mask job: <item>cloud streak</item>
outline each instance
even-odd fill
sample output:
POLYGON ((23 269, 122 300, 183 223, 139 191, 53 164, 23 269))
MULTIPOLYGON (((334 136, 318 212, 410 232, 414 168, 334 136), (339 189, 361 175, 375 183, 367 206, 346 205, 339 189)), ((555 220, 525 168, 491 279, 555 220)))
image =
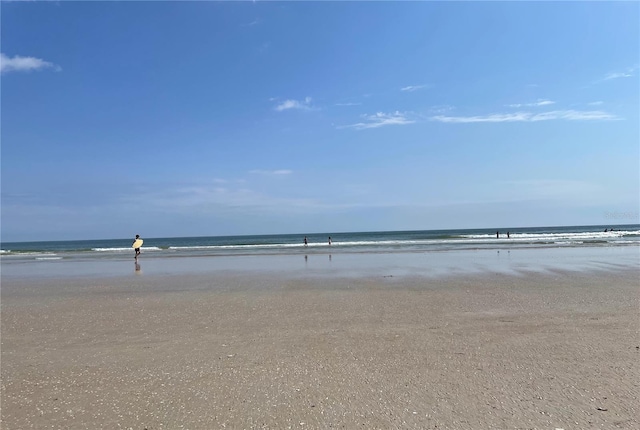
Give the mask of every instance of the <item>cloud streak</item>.
POLYGON ((625 78, 630 78, 635 76, 635 73, 638 68, 637 64, 635 67, 630 67, 623 71, 610 72, 600 79, 594 82, 594 84, 601 83, 613 80, 625 78))
POLYGON ((33 57, 25 57, 19 56, 9 57, 2 53, 0 53, 0 73, 17 72, 27 72, 45 69, 52 69, 55 71, 62 71, 61 67, 55 64, 33 57))
POLYGON ((533 122, 557 120, 580 121, 592 121, 615 120, 621 119, 614 115, 603 111, 556 110, 542 113, 521 112, 511 113, 502 113, 479 116, 449 116, 441 115, 430 117, 432 121, 447 123, 491 123, 514 122, 533 122))
POLYGON ((292 109, 297 110, 310 110, 312 101, 311 97, 306 97, 304 100, 300 101, 292 99, 288 99, 281 103, 277 105, 274 109, 279 112, 292 109))
POLYGON ((603 79, 605 81, 622 78, 626 78, 633 77, 635 69, 634 68, 630 68, 626 70, 628 71, 620 72, 612 72, 606 75, 603 79))
POLYGON ((535 107, 546 106, 550 105, 555 104, 555 101, 548 100, 544 99, 538 99, 538 101, 532 103, 518 104, 511 104, 506 106, 516 108, 525 107, 535 107))
POLYGON ((362 115, 362 118, 366 121, 341 127, 338 128, 353 128, 357 130, 376 128, 391 125, 405 125, 414 123, 415 121, 408 118, 407 113, 397 111, 392 113, 384 113, 380 112, 370 115, 362 115))
POLYGON ((281 169, 279 170, 251 170, 250 173, 253 174, 267 175, 274 176, 278 176, 289 175, 293 173, 293 170, 281 169))
POLYGON ((424 84, 420 85, 412 85, 401 88, 400 91, 407 92, 413 92, 419 90, 428 88, 428 85, 424 84))

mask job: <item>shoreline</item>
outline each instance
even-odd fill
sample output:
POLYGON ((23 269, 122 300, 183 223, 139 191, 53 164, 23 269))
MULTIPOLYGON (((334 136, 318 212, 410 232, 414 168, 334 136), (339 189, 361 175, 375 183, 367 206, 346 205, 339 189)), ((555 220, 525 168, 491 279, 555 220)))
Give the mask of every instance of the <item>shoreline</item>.
POLYGON ((438 278, 454 274, 472 274, 493 273, 516 274, 521 272, 580 271, 593 269, 614 270, 624 268, 640 268, 640 245, 615 246, 528 248, 497 250, 459 250, 415 251, 336 253, 303 252, 280 255, 191 256, 177 257, 158 257, 150 253, 142 253, 136 264, 132 253, 128 258, 108 259, 86 259, 22 260, 0 259, 2 281, 25 279, 52 278, 103 277, 200 274, 215 276, 221 273, 277 273, 282 276, 364 276, 375 274, 382 276, 401 276, 412 275, 438 278))
MULTIPOLYGON (((329 233, 304 235, 289 234, 234 236, 213 236, 170 238, 146 238, 142 251, 158 258, 195 257, 258 256, 334 253, 338 254, 414 252, 513 250, 537 248, 558 248, 612 246, 640 246, 640 224, 619 225, 615 230, 607 226, 568 226, 517 228, 498 237, 499 233, 491 229, 424 230, 408 231, 358 232, 329 233)), ((126 239, 97 239, 93 240, 34 242, 3 242, 0 255, 5 261, 14 263, 35 260, 122 260, 131 255, 130 241, 126 239)))

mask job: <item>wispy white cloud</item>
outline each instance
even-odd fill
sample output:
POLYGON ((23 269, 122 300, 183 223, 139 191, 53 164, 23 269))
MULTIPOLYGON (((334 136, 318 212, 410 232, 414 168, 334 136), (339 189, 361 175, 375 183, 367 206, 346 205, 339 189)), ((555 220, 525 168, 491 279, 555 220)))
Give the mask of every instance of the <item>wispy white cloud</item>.
POLYGON ((596 84, 601 83, 608 81, 624 78, 630 78, 635 76, 638 66, 628 67, 626 70, 610 72, 603 77, 592 83, 596 84))
POLYGON ((617 120, 621 118, 603 111, 556 110, 542 113, 521 112, 511 113, 502 113, 479 116, 448 116, 440 115, 431 117, 430 120, 447 123, 477 123, 488 122, 492 123, 509 122, 533 122, 555 120, 585 121, 617 120))
POLYGON ((632 77, 633 75, 632 73, 626 72, 613 72, 615 73, 610 73, 603 78, 604 81, 615 79, 632 77))
POLYGON ((449 112, 455 109, 453 106, 447 105, 437 105, 429 108, 429 114, 443 114, 447 112, 449 112))
POLYGON ((421 84, 423 85, 412 85, 401 88, 400 91, 407 92, 411 92, 419 90, 428 88, 429 86, 425 84, 421 84))
POLYGON ((16 71, 19 72, 26 72, 44 69, 52 69, 55 71, 62 71, 61 67, 55 64, 33 57, 25 57, 19 56, 9 57, 2 53, 0 53, 0 72, 4 73, 16 71))
POLYGON ((633 68, 629 68, 624 71, 618 72, 611 72, 606 75, 602 80, 605 81, 622 78, 626 78, 633 77, 636 68, 634 66, 633 68))
POLYGON ((394 125, 405 125, 414 123, 416 120, 409 119, 407 113, 397 111, 392 113, 385 113, 379 112, 372 115, 362 115, 362 118, 367 122, 362 122, 340 127, 338 128, 353 128, 358 130, 383 127, 383 126, 394 125))
POLYGON ((535 107, 546 106, 550 105, 555 104, 555 101, 548 100, 546 99, 538 99, 538 101, 532 103, 516 104, 510 104, 506 106, 516 108, 525 107, 535 107))
POLYGON ((361 103, 357 102, 347 102, 345 103, 335 103, 335 106, 359 106, 363 104, 361 103))
POLYGON ((596 101, 588 103, 589 106, 598 106, 604 104, 604 102, 602 101, 596 101))
POLYGON ((530 114, 524 113, 511 113, 507 114, 493 114, 482 116, 451 116, 439 115, 431 117, 430 120, 447 123, 464 123, 487 122, 504 122, 525 121, 530 114))
POLYGON ((251 174, 272 175, 272 176, 289 175, 293 173, 294 172, 292 170, 282 169, 279 170, 254 170, 250 171, 251 174))
POLYGON ((305 110, 309 110, 312 108, 311 105, 312 100, 311 97, 306 97, 304 100, 300 101, 292 99, 288 99, 278 104, 274 109, 279 112, 292 109, 305 110))

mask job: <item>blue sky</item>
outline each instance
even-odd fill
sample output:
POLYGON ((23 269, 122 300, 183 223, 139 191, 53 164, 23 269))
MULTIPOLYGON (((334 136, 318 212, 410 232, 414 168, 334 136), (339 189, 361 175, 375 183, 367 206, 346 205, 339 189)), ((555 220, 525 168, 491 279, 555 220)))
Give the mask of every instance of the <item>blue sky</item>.
POLYGON ((3 241, 183 236, 597 224, 636 223, 640 201, 639 98, 639 2, 313 2, 1 2, 1 86, 2 237, 3 241))

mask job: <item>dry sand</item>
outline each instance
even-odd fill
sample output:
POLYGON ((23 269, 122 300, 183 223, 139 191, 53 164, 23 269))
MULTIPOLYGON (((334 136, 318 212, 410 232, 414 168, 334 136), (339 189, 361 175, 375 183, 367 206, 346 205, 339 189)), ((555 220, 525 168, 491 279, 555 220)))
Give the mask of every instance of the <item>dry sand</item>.
POLYGON ((3 281, 1 323, 2 429, 182 429, 259 428, 286 429, 365 428, 537 429, 640 428, 639 273, 634 268, 611 271, 467 275, 434 279, 415 277, 318 277, 308 280, 270 274, 240 273, 223 275, 3 281))

